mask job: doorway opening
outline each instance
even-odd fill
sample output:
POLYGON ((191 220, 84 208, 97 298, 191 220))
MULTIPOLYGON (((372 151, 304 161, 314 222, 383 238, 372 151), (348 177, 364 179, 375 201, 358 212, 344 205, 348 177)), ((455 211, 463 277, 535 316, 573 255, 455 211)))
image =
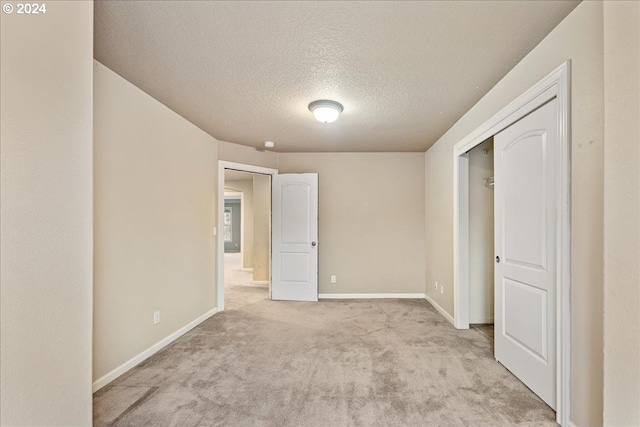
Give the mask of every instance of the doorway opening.
POLYGON ((493 348, 494 342, 494 200, 493 136, 466 153, 469 164, 469 308, 469 326, 477 330, 487 337, 493 348))
POLYGON ((266 299, 270 298, 271 263, 271 177, 278 170, 223 161, 219 161, 218 184, 218 228, 219 232, 217 252, 217 302, 218 310, 235 309, 266 299))
POLYGON ((226 309, 237 309, 269 298, 270 265, 268 264, 270 247, 270 176, 226 169, 225 171, 223 225, 222 236, 224 243, 224 296, 226 309))
MULTIPOLYGON (((474 325, 494 325, 494 198, 493 136, 466 153, 469 159, 469 305, 469 324, 474 325)), ((490 327, 485 329, 492 330, 490 327)))
MULTIPOLYGON (((521 258, 505 256, 504 242, 522 241, 505 236, 504 231, 523 230, 521 219, 531 217, 542 222, 546 219, 550 232, 545 234, 549 239, 537 239, 546 247, 545 258, 551 264, 542 266, 554 284, 546 297, 543 290, 538 292, 539 304, 555 324, 546 329, 549 339, 543 341, 554 345, 542 347, 539 352, 549 355, 555 364, 549 365, 553 375, 552 387, 557 421, 562 425, 569 425, 570 403, 570 207, 569 81, 570 65, 567 61, 454 146, 454 210, 454 327, 465 330, 473 322, 472 306, 479 302, 473 299, 472 284, 478 281, 478 269, 474 270, 473 236, 470 199, 472 194, 470 177, 473 170, 471 163, 474 154, 472 150, 494 137, 553 101, 556 106, 551 118, 553 141, 547 146, 536 130, 514 136, 512 142, 501 140, 501 150, 495 161, 500 163, 500 171, 495 170, 494 193, 496 199, 495 224, 496 230, 494 261, 494 313, 496 317, 496 337, 522 332, 531 333, 533 321, 528 316, 536 313, 532 305, 518 305, 529 293, 526 281, 519 282, 497 274, 506 268, 507 262, 532 271, 538 267, 535 263, 523 261, 532 251, 511 245, 521 258), (528 199, 521 196, 516 203, 513 197, 505 199, 505 188, 543 188, 539 185, 526 186, 535 180, 520 179, 529 165, 536 163, 539 171, 543 171, 549 184, 539 195, 549 194, 552 211, 547 215, 527 214, 540 211, 523 209, 528 199), (552 163, 545 163, 544 156, 530 161, 526 154, 531 147, 538 147, 529 152, 543 153, 553 150, 552 163), (510 215, 509 227, 504 227, 505 200, 515 205, 516 216, 510 215), (504 155, 510 146, 519 147, 518 155, 508 159, 504 155), (511 330, 504 326, 504 317, 519 320, 510 324, 511 330), (524 139, 530 137, 537 142, 520 144, 524 139), (501 173, 506 178, 501 182, 501 173)), ((511 343, 517 351, 521 350, 533 358, 538 357, 537 348, 527 347, 527 343, 513 339, 511 343)), ((541 231, 534 231, 521 236, 540 236, 541 231)), ((544 319, 534 319, 541 325, 545 325, 544 319)), ((513 372, 512 368, 501 360, 504 365, 513 372)), ((515 375, 527 384, 520 375, 515 375)))

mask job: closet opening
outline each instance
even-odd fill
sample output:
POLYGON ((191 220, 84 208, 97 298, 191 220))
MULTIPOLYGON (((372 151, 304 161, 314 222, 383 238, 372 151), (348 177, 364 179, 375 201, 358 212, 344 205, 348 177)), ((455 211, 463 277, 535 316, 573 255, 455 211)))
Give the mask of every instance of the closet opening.
MULTIPOLYGON (((493 185, 494 227, 493 257, 494 353, 496 359, 555 410, 558 423, 568 426, 570 417, 570 286, 571 282, 570 207, 570 118, 569 112, 570 62, 565 62, 552 72, 457 143, 453 151, 454 273, 453 277, 454 327, 465 330, 475 322, 487 322, 492 318, 481 311, 482 289, 476 287, 489 272, 481 254, 489 247, 483 236, 489 235, 471 219, 472 211, 482 210, 473 194, 472 187, 493 185), (483 151, 473 151, 477 146, 486 144, 493 137, 493 174, 483 169, 488 166, 478 157, 483 151), (477 172, 478 181, 470 177, 477 172)), ((483 220, 481 215, 474 218, 480 225, 483 220)))
POLYGON ((494 196, 493 185, 494 181, 493 154, 493 136, 466 153, 469 159, 469 325, 485 325, 479 328, 493 336, 494 310, 494 196))

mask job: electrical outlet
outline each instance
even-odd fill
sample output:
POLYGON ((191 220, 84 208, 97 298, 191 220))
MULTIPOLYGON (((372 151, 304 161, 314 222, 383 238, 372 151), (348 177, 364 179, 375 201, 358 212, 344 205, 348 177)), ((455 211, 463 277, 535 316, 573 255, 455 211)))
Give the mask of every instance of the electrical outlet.
POLYGON ((444 292, 443 285, 440 285, 440 293, 443 294, 444 292))
POLYGON ((213 227, 213 233, 212 231, 213 236, 216 236, 217 234, 217 227, 213 227))
POLYGON ((159 323, 160 321, 160 311, 155 311, 153 317, 153 323, 154 325, 159 323))
POLYGON ((336 275, 331 275, 331 283, 336 283, 337 281, 336 275))
POLYGON ((434 289, 437 291, 438 289, 438 281, 435 281, 434 289))

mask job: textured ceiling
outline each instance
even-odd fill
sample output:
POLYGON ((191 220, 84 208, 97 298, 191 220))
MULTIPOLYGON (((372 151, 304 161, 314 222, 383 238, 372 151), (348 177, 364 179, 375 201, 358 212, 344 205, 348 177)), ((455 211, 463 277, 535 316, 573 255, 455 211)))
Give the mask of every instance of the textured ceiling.
POLYGON ((266 139, 277 142, 274 151, 425 151, 540 41, 579 3, 575 1, 514 1, 332 2, 138 1, 107 0, 95 2, 95 55, 96 59, 219 140, 260 147, 266 139), (342 102, 344 110, 337 122, 325 125, 314 120, 306 105, 322 97, 342 102))

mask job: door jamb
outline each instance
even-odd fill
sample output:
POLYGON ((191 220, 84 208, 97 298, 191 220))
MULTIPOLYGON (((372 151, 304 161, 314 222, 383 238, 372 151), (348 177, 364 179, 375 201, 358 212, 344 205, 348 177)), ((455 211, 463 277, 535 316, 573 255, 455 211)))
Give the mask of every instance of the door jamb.
POLYGON ((570 203, 571 199, 570 176, 571 169, 570 118, 570 61, 566 61, 536 84, 489 119, 455 145, 453 150, 454 208, 454 227, 453 231, 454 245, 454 281, 453 286, 454 308, 454 326, 459 329, 469 329, 469 186, 468 181, 469 165, 467 152, 484 141, 552 99, 558 99, 558 167, 556 171, 559 190, 556 195, 557 199, 556 278, 556 420, 560 425, 567 426, 570 421, 570 330, 571 242, 570 237, 571 214, 570 203))
POLYGON ((223 228, 224 196, 225 170, 228 169, 244 172, 254 173, 266 175, 273 175, 278 174, 278 170, 269 168, 220 160, 218 162, 218 187, 217 226, 216 267, 216 273, 217 277, 216 290, 217 308, 218 312, 224 311, 224 241, 223 228))

